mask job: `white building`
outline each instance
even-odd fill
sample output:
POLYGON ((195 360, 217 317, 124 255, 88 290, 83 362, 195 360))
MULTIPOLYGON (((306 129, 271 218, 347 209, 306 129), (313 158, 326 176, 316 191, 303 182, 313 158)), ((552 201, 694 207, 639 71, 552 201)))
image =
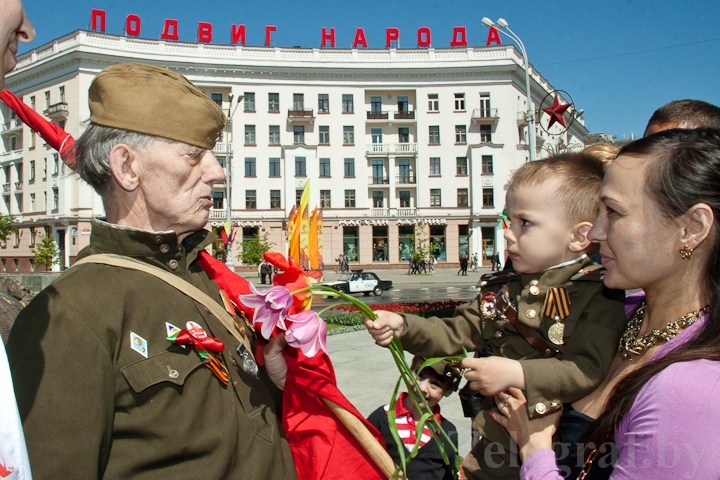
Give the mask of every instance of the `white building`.
MULTIPOLYGON (((76 31, 21 56, 16 70, 8 77, 6 87, 77 138, 89 116, 86 93, 94 76, 108 65, 124 62, 142 62, 165 66, 184 75, 233 116, 214 152, 220 162, 231 168, 231 222, 240 228, 233 251, 237 254, 244 236, 267 233, 278 251, 286 248, 284 222, 306 181, 311 181, 311 204, 324 207, 324 260, 328 269, 341 252, 349 254, 355 265, 405 269, 408 247, 413 237, 429 239, 440 264, 457 265, 461 252, 484 254, 503 250, 502 231, 495 229, 503 209, 506 184, 513 171, 528 160, 525 79, 522 57, 512 45, 433 49, 310 49, 216 45, 159 41, 84 31, 76 31)), ((58 154, 3 106, 1 213, 15 215, 21 231, 0 250, 0 271, 34 271, 30 249, 43 235, 52 234, 60 246, 62 266, 71 265, 78 251, 88 243, 91 218, 104 215, 100 198, 58 159, 58 154)), ((536 125, 538 158, 563 147, 585 145, 588 133, 581 116, 571 109, 564 115, 570 127, 565 133, 557 123, 549 136, 538 124, 548 125, 548 115, 542 113, 536 125)), ((531 87, 535 109, 551 104, 553 87, 535 70, 531 71, 531 87)), ((227 216, 225 185, 218 185, 210 226, 218 227, 227 216)))

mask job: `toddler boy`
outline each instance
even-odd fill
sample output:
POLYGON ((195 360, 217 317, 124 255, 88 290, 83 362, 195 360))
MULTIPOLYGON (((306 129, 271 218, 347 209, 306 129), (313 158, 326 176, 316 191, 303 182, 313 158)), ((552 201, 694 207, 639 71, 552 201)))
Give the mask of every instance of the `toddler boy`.
POLYGON ((491 419, 490 413, 498 414, 493 397, 512 386, 525 390, 529 417, 536 418, 561 409, 563 403, 570 403, 592 392, 606 375, 625 324, 623 292, 606 289, 602 284, 602 267, 592 264, 588 257, 596 249, 587 236, 598 210, 598 194, 604 172, 603 162, 583 153, 566 153, 551 158, 524 164, 513 176, 506 198, 510 227, 504 231, 508 255, 514 269, 483 276, 479 285, 481 291, 474 301, 457 309, 453 318, 423 317, 381 311, 375 321, 365 320, 366 327, 379 345, 386 346, 394 333, 398 334, 406 350, 427 357, 459 355, 463 349, 489 352, 490 356, 464 359, 461 366, 469 369, 465 375, 473 389, 487 396, 472 424, 480 439, 462 465, 462 478, 518 479, 520 462, 509 434, 491 419))

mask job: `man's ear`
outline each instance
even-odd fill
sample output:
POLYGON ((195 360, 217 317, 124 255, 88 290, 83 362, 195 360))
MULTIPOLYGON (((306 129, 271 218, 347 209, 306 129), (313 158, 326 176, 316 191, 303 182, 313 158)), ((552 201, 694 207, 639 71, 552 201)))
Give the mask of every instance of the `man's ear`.
POLYGON ((109 166, 114 179, 122 189, 129 192, 133 191, 138 187, 139 181, 138 156, 138 152, 125 144, 118 144, 113 147, 109 154, 109 166))
POLYGON ((592 243, 588 237, 588 234, 593 225, 591 222, 581 222, 573 226, 571 231, 573 236, 569 246, 570 251, 577 253, 585 251, 592 243))
POLYGON ((714 214, 712 208, 703 203, 699 203, 690 208, 682 217, 682 243, 693 249, 697 248, 705 241, 712 231, 714 220, 714 214))

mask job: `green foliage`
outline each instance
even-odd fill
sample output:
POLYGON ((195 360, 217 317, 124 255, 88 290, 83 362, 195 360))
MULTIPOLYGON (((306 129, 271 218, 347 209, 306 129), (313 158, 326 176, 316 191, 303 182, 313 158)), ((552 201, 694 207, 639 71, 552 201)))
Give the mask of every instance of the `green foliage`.
POLYGON ((322 316, 325 321, 330 324, 346 326, 352 326, 361 325, 364 318, 363 314, 359 312, 330 312, 323 315, 322 316))
POLYGON ((275 244, 273 242, 269 242, 269 231, 260 236, 254 236, 242 242, 241 253, 238 254, 236 258, 244 264, 251 265, 258 265, 262 262, 264 253, 272 249, 275 244))
POLYGON ((413 255, 413 259, 418 261, 423 260, 428 260, 430 252, 430 243, 426 233, 425 229, 421 227, 419 229, 416 225, 415 233, 416 232, 413 236, 413 242, 414 246, 413 255))
POLYGON ((7 240, 9 236, 17 232, 18 228, 11 224, 16 220, 14 216, 10 215, 0 215, 0 242, 3 246, 7 244, 7 240))
POLYGON ((30 249, 35 256, 35 263, 41 265, 45 265, 46 271, 48 271, 52 265, 60 264, 59 249, 52 236, 46 236, 41 241, 36 248, 30 249))

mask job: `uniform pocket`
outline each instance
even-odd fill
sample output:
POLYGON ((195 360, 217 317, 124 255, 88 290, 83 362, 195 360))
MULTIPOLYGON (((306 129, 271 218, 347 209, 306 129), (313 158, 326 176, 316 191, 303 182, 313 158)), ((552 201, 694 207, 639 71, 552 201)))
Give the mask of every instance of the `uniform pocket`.
POLYGON ((205 363, 191 348, 186 351, 167 351, 136 362, 126 366, 121 370, 124 377, 132 389, 137 393, 141 392, 154 385, 164 382, 169 382, 176 385, 183 385, 189 374, 205 363))

